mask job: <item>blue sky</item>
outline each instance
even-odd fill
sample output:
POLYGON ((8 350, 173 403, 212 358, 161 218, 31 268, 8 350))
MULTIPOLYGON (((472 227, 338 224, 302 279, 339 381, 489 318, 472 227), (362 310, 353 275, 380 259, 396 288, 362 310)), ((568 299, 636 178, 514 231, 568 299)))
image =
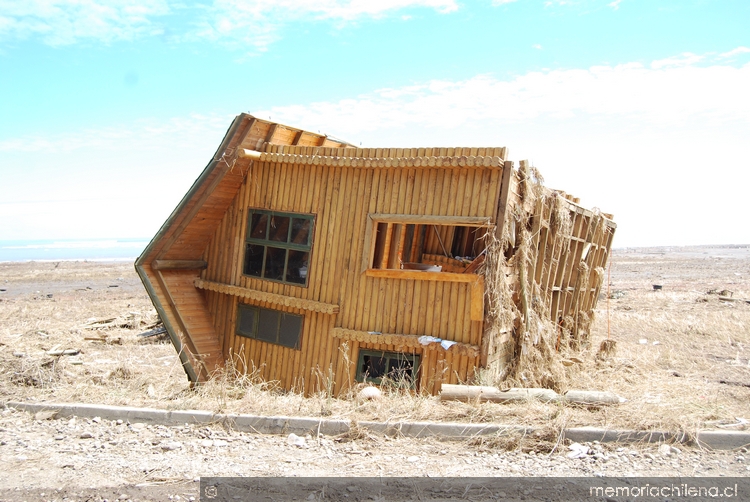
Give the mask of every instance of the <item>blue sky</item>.
POLYGON ((210 159, 235 114, 243 111, 298 127, 325 133, 365 146, 508 146, 512 160, 529 159, 541 170, 549 186, 580 196, 584 205, 613 213, 619 227, 614 246, 750 243, 750 226, 744 221, 750 165, 750 1, 533 0, 464 2, 457 0, 385 0, 377 2, 337 0, 210 0, 195 3, 164 0, 0 0, 0 239, 152 237, 210 159))

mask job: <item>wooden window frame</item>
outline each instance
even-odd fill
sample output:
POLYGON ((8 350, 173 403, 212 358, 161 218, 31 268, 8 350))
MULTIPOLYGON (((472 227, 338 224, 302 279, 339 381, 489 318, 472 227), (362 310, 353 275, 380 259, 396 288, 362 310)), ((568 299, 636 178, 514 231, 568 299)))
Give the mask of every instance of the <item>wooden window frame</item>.
POLYGON ((361 267, 363 272, 367 277, 393 279, 439 281, 437 282, 461 282, 470 284, 471 304, 470 317, 472 321, 482 321, 484 317, 484 281, 483 276, 473 273, 460 273, 436 271, 410 270, 395 268, 371 268, 376 254, 375 246, 378 224, 386 223, 396 223, 404 225, 439 225, 484 227, 488 228, 493 226, 490 217, 449 216, 369 213, 367 219, 365 233, 364 249, 361 267))
POLYGON ((316 218, 314 214, 298 213, 275 211, 257 208, 249 208, 247 217, 244 243, 245 247, 242 264, 242 276, 300 287, 307 288, 309 284, 310 268, 314 238, 315 222, 316 218), (285 249, 284 267, 282 277, 286 278, 289 261, 289 251, 299 251, 308 253, 308 260, 307 271, 304 284, 296 282, 265 277, 267 251, 268 247, 285 249), (301 245, 290 242, 292 227, 290 223, 286 242, 273 241, 268 238, 270 219, 276 216, 291 218, 310 220, 310 227, 307 245, 301 245), (248 245, 263 246, 263 262, 260 276, 245 273, 248 249, 248 245), (252 219, 254 214, 263 214, 268 215, 268 219, 265 239, 251 238, 251 231, 252 219))
MULTIPOLYGON (((378 225, 383 224, 418 225, 459 226, 488 228, 492 226, 491 219, 487 217, 450 216, 417 215, 370 213, 367 218, 365 233, 364 252, 362 259, 361 268, 363 272, 371 270, 398 271, 402 269, 393 267, 383 268, 376 268, 372 266, 376 257, 376 244, 378 225)), ((393 253, 389 252, 387 260, 393 262, 393 253)), ((412 272, 425 273, 425 271, 404 270, 404 272, 412 272)), ((386 239, 386 246, 393 241, 386 239)))
POLYGON ((274 309, 270 309, 246 304, 238 304, 237 315, 235 326, 235 335, 277 345, 295 350, 301 350, 301 341, 304 328, 304 316, 274 309), (299 331, 296 335, 296 339, 294 345, 281 343, 282 335, 281 328, 285 317, 299 318, 299 331), (278 315, 276 327, 276 331, 273 337, 261 337, 259 332, 261 315, 263 311, 269 312, 278 315), (252 329, 244 332, 241 328, 241 322, 243 313, 250 313, 254 316, 252 329))
MULTIPOLYGON (((379 385, 383 382, 384 377, 368 377, 362 372, 365 356, 373 356, 386 359, 385 367, 387 372, 388 365, 391 359, 400 359, 409 361, 412 365, 411 376, 411 382, 406 388, 416 389, 419 378, 419 374, 421 358, 420 354, 413 354, 401 352, 389 351, 365 350, 360 350, 357 359, 356 380, 359 382, 367 382, 379 385)), ((396 384, 401 384, 401 381, 388 380, 396 384)))

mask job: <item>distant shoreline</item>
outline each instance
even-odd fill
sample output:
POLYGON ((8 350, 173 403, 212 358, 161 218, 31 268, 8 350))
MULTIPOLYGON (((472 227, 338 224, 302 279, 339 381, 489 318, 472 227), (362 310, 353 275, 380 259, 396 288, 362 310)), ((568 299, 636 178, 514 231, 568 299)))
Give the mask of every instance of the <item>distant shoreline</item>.
POLYGON ((70 239, 0 240, 0 262, 27 262, 34 261, 45 262, 68 261, 131 261, 138 257, 148 244, 149 239, 141 238, 108 238, 106 239, 70 239))
MULTIPOLYGON (((110 239, 60 239, 38 240, 0 240, 0 263, 29 262, 54 262, 67 261, 96 262, 120 262, 135 261, 151 240, 144 238, 112 238, 110 239)), ((625 246, 612 248, 613 253, 659 254, 670 253, 697 253, 706 254, 708 250, 727 250, 732 254, 750 252, 750 244, 704 244, 700 245, 625 246)))

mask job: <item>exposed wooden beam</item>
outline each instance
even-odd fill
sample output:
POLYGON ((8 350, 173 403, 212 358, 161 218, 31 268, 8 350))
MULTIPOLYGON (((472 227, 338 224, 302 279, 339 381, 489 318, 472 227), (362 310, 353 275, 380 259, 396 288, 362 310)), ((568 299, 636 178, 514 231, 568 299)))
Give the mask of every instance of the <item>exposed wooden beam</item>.
POLYGON ((155 270, 202 270, 207 268, 207 262, 202 260, 153 260, 151 267, 155 270))
POLYGON ((449 168, 460 168, 467 167, 497 169, 503 167, 505 161, 500 156, 468 156, 464 155, 444 156, 387 157, 352 156, 354 149, 346 149, 350 152, 340 152, 347 155, 327 155, 268 152, 261 152, 259 160, 265 162, 305 165, 315 165, 364 168, 411 168, 415 167, 428 168, 438 167, 449 168))
POLYGON ((276 131, 278 127, 278 124, 274 123, 273 123, 269 129, 265 141, 267 143, 272 143, 273 138, 276 131))
POLYGON ((195 286, 200 289, 204 289, 260 302, 267 302, 272 304, 329 314, 336 314, 340 311, 338 305, 326 303, 278 294, 260 291, 233 285, 199 279, 195 279, 195 286))
POLYGON ((293 146, 294 146, 298 145, 302 137, 304 131, 300 130, 296 132, 293 140, 291 144, 293 146))
POLYGON ((368 217, 375 222, 408 224, 429 225, 436 225, 469 226, 482 227, 490 225, 490 217, 452 216, 418 215, 372 213, 368 217))
POLYGON ((497 213, 495 221, 496 226, 495 235, 497 239, 502 240, 502 233, 504 228, 510 189, 510 181, 513 168, 513 161, 505 161, 503 167, 497 213))
POLYGON ((252 160, 257 160, 261 159, 261 152, 255 150, 240 148, 237 153, 238 157, 243 158, 248 158, 252 160))
POLYGON ((454 354, 471 357, 475 357, 479 355, 479 346, 458 342, 454 342, 449 349, 442 349, 441 343, 430 343, 427 345, 422 345, 419 341, 420 335, 410 334, 396 334, 378 333, 340 328, 334 328, 332 331, 332 336, 339 339, 367 343, 393 345, 397 346, 422 348, 424 350, 434 350, 439 349, 450 352, 454 354))
POLYGON ((183 338, 186 346, 194 360, 198 363, 193 369, 197 372, 199 381, 206 381, 208 377, 207 369, 195 345, 185 322, 166 282, 160 271, 156 271, 156 276, 162 292, 167 300, 168 305, 171 312, 178 324, 179 329, 183 334, 183 338))

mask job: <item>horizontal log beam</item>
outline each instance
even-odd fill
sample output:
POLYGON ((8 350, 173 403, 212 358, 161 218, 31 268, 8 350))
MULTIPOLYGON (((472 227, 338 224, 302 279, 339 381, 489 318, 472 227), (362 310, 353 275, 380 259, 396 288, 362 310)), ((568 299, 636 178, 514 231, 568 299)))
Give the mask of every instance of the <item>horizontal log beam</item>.
MULTIPOLYGON (((397 347, 404 347, 421 348, 427 350, 443 349, 440 343, 435 342, 424 345, 419 342, 420 335, 404 334, 388 334, 339 328, 333 328, 332 333, 333 337, 349 341, 355 341, 363 343, 382 344, 393 345, 397 347)), ((455 354, 471 357, 477 357, 479 354, 479 346, 458 342, 456 342, 447 350, 455 354)))
POLYGON ((455 273, 397 269, 367 269, 365 274, 369 277, 382 278, 402 279, 421 280, 439 282, 455 282, 470 283, 484 280, 481 276, 474 274, 455 273))
POLYGON ((486 216, 480 216, 476 217, 468 216, 447 216, 425 215, 393 214, 373 213, 368 216, 374 221, 386 223, 415 224, 430 225, 445 225, 464 226, 487 227, 491 225, 490 217, 486 216))
POLYGON ((202 270, 207 268, 207 262, 202 260, 154 260, 151 265, 152 269, 157 270, 202 270))
POLYGON ((235 296, 246 299, 255 301, 272 303, 271 304, 334 315, 339 313, 339 306, 334 304, 329 304, 321 302, 265 292, 237 286, 199 279, 195 279, 195 285, 197 288, 235 296))
POLYGON ((282 153, 262 152, 246 149, 239 149, 237 155, 242 158, 248 158, 262 162, 309 165, 367 168, 444 167, 452 167, 456 168, 467 167, 480 167, 502 169, 504 164, 504 158, 497 156, 484 156, 480 155, 474 156, 431 156, 409 157, 360 157, 288 154, 282 153))
POLYGON ((261 152, 254 150, 240 148, 237 153, 238 157, 243 158, 248 158, 252 160, 260 160, 262 156, 261 152))

